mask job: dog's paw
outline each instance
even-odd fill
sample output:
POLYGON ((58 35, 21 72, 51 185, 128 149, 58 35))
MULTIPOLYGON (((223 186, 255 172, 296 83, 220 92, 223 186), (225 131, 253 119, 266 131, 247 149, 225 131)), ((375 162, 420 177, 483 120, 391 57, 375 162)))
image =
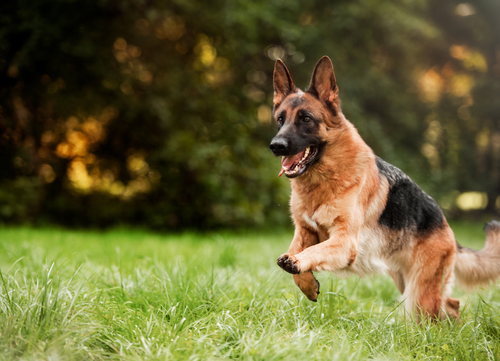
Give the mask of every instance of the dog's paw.
POLYGON ((288 254, 284 254, 277 259, 277 264, 284 270, 289 273, 294 274, 298 274, 300 273, 298 261, 294 256, 288 254))
POLYGON ((317 299, 320 292, 320 284, 314 276, 312 272, 306 272, 297 275, 293 275, 294 280, 296 284, 300 289, 307 297, 310 301, 317 302, 317 299))
POLYGON ((310 301, 317 302, 317 298, 320 293, 320 284, 318 280, 317 279, 313 279, 315 280, 315 286, 313 290, 313 292, 311 292, 311 295, 306 294, 306 295, 310 301))

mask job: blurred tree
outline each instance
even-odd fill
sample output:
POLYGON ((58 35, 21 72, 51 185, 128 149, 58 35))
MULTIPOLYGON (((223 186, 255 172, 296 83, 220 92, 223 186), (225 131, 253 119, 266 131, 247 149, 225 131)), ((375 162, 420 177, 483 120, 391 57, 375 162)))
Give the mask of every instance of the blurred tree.
POLYGON ((432 102, 432 112, 428 119, 429 126, 425 153, 433 165, 433 174, 445 173, 453 189, 460 191, 479 191, 487 194, 486 212, 498 214, 500 206, 500 24, 500 3, 480 0, 467 3, 447 0, 431 2, 429 13, 435 23, 441 25, 440 40, 429 48, 428 52, 434 63, 433 76, 438 83, 440 91, 432 102))
MULTIPOLYGON (((306 87, 314 63, 325 53, 333 58, 345 113, 378 154, 401 167, 435 195, 446 197, 451 189, 473 189, 475 163, 469 149, 485 153, 483 174, 491 171, 495 164, 495 129, 483 130, 487 122, 498 124, 496 103, 487 99, 499 85, 495 65, 499 61, 497 49, 486 54, 491 44, 498 44, 498 33, 486 1, 474 7, 476 14, 490 19, 471 24, 456 11, 458 3, 416 0, 397 3, 382 1, 270 1, 216 0, 211 2, 174 0, 169 2, 131 0, 90 2, 59 0, 30 2, 19 0, 1 3, 0 10, 0 220, 13 221, 39 220, 70 225, 105 226, 124 222, 159 228, 246 226, 287 223, 288 181, 276 177, 280 165, 267 148, 275 129, 270 117, 273 60, 283 58, 299 86, 306 87), (456 114, 469 96, 475 100, 457 115, 470 113, 469 127, 461 129, 456 114), (465 94, 443 88, 445 82, 469 84, 474 81, 465 94), (457 45, 475 59, 472 65, 449 49, 457 45), (451 37, 469 26, 476 34, 463 41, 451 37), (487 59, 487 72, 481 71, 481 59, 487 59), (447 80, 451 70, 461 79, 447 80), (467 172, 457 183, 456 176, 467 172)), ((476 189, 494 193, 495 184, 486 182, 476 189)))

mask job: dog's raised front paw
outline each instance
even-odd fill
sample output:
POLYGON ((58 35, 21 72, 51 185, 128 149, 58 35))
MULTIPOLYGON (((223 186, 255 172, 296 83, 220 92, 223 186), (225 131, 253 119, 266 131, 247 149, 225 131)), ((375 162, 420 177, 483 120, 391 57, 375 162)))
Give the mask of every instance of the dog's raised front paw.
POLYGON ((312 272, 305 272, 297 275, 293 275, 293 278, 296 284, 307 297, 311 301, 316 302, 319 294, 320 284, 315 278, 312 272))
POLYGON ((294 256, 288 254, 284 254, 277 259, 277 264, 284 270, 289 273, 294 274, 299 274, 300 272, 299 268, 298 261, 294 256))

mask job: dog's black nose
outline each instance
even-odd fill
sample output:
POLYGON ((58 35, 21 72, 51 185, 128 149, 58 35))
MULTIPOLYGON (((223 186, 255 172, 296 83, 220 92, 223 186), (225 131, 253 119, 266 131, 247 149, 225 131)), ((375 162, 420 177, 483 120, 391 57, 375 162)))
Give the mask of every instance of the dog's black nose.
POLYGON ((270 148, 276 156, 277 155, 286 155, 289 146, 287 140, 282 138, 275 138, 271 141, 270 146, 270 148))

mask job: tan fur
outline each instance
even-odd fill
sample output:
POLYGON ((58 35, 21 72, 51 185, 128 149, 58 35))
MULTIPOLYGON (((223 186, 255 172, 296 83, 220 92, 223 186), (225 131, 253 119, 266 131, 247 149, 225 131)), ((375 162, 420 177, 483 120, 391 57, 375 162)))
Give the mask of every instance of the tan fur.
POLYGON ((322 120, 318 135, 325 143, 321 158, 299 177, 291 179, 292 191, 290 205, 295 228, 295 233, 288 251, 284 256, 300 272, 294 275, 294 281, 310 300, 316 301, 320 289, 311 271, 325 270, 345 275, 354 274, 361 276, 378 272, 389 272, 403 296, 406 309, 414 312, 417 319, 422 315, 440 319, 450 316, 455 318, 459 316, 459 302, 450 297, 455 270, 460 281, 466 284, 486 283, 500 275, 500 227, 491 227, 485 249, 479 253, 469 252, 461 248, 458 253, 453 233, 445 220, 442 228, 429 234, 416 236, 406 230, 394 231, 379 224, 380 217, 385 208, 389 187, 387 179, 380 176, 374 153, 362 139, 355 128, 342 114, 338 97, 338 90, 330 61, 322 58, 316 67, 310 85, 314 92, 298 93, 287 70, 283 73, 284 64, 279 60, 275 72, 275 115, 286 109, 292 118, 297 110, 292 107, 295 97, 301 96, 305 102, 304 108, 322 120), (406 239, 405 247, 398 249, 390 246, 402 237, 406 239), (459 262, 456 267, 457 253, 459 262), (285 93, 280 89, 289 89, 285 93))
POLYGON ((469 289, 479 286, 486 286, 496 279, 500 273, 500 222, 491 222, 485 227, 486 235, 486 240, 484 248, 479 252, 468 249, 464 247, 460 247, 457 257, 458 261, 455 270, 456 277, 459 284, 463 287, 469 289))

